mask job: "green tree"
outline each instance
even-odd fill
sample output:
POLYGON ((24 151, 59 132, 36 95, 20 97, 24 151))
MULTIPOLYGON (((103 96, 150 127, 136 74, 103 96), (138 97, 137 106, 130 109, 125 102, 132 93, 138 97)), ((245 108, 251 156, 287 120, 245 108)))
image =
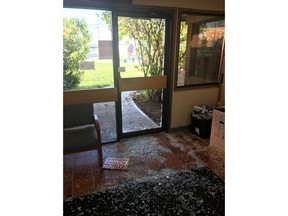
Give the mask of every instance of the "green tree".
MULTIPOLYGON (((140 66, 140 70, 143 72, 145 77, 152 76, 161 76, 163 72, 164 62, 164 50, 165 28, 165 24, 164 20, 160 19, 136 19, 123 17, 119 19, 118 24, 120 32, 123 33, 122 37, 126 35, 131 39, 135 40, 137 45, 136 50, 138 54, 138 61, 140 66)), ((161 100, 161 90, 150 89, 143 92, 148 100, 159 101, 161 100)))
POLYGON ((120 35, 120 39, 124 39, 124 36, 128 36, 130 39, 134 39, 137 43, 136 50, 139 56, 138 60, 140 67, 141 71, 143 72, 145 77, 150 76, 157 76, 162 75, 164 58, 164 44, 165 28, 165 24, 164 20, 160 19, 136 19, 125 17, 120 17, 118 23, 120 35))
MULTIPOLYGON (((118 17, 119 41, 126 36, 136 41, 136 51, 138 55, 137 61, 138 60, 139 65, 134 68, 142 71, 145 77, 154 76, 158 76, 162 75, 163 70, 164 66, 164 52, 165 30, 165 20, 161 19, 141 19, 126 17, 118 17)), ((161 100, 161 90, 145 90, 145 92, 147 99, 157 101, 161 100)), ((110 13, 103 12, 101 18, 111 27, 111 17, 110 13)))
POLYGON ((70 90, 77 89, 82 77, 82 73, 79 69, 79 62, 85 60, 90 48, 89 45, 92 36, 89 32, 88 26, 85 20, 76 18, 72 18, 69 20, 64 17, 63 24, 63 56, 64 90, 70 90))

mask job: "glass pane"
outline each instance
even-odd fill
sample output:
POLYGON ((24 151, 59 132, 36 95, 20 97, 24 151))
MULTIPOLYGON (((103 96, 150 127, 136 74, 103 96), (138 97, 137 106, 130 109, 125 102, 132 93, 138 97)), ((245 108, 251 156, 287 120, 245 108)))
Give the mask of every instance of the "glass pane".
POLYGON ((76 90, 114 87, 113 68, 112 38, 111 25, 105 19, 111 20, 111 11, 79 9, 72 9, 64 8, 63 15, 64 13, 63 24, 63 55, 64 69, 63 86, 64 90, 76 90))
POLYGON ((181 14, 180 33, 179 54, 178 65, 178 73, 177 86, 183 86, 199 84, 219 83, 219 71, 221 60, 222 48, 224 41, 225 23, 223 17, 193 15, 181 14))
POLYGON ((125 68, 125 72, 120 72, 121 78, 142 77, 159 76, 163 75, 164 63, 164 55, 165 33, 165 19, 156 19, 152 18, 142 19, 130 17, 118 17, 118 21, 119 53, 120 67, 125 68))

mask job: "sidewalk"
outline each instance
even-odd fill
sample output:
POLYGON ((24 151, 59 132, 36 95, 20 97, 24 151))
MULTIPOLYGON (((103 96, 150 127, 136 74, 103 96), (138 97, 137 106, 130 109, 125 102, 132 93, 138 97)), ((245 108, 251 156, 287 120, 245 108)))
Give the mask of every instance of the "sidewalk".
POLYGON ((122 111, 123 131, 124 133, 134 131, 144 130, 154 128, 158 128, 159 126, 151 119, 137 107, 130 95, 133 92, 131 91, 127 92, 122 92, 122 111))
MULTIPOLYGON (((161 127, 158 125, 144 113, 140 110, 134 102, 130 95, 132 91, 122 92, 122 117, 123 133, 142 130, 161 127)), ((107 102, 105 103, 100 103, 94 104, 94 111, 98 116, 100 124, 101 130, 102 142, 107 142, 111 141, 116 140, 117 135, 116 134, 116 127, 115 102, 107 102)))

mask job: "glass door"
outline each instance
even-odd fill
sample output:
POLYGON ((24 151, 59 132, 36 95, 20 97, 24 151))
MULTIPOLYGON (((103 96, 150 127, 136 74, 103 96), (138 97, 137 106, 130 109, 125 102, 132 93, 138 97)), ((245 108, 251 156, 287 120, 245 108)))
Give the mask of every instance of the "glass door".
POLYGON ((167 35, 168 25, 166 24, 168 18, 158 15, 151 16, 151 14, 131 14, 117 12, 114 18, 116 24, 115 35, 117 44, 115 44, 116 50, 117 72, 119 93, 118 100, 118 104, 119 118, 118 116, 119 127, 118 131, 121 137, 127 137, 139 134, 162 131, 166 125, 165 110, 163 105, 167 102, 167 79, 166 70, 168 61, 165 61, 167 58, 166 42, 168 38, 167 35))
POLYGON ((101 125, 102 143, 118 140, 123 137, 162 131, 167 128, 168 104, 168 94, 167 81, 169 77, 167 70, 169 66, 169 55, 170 27, 170 17, 164 14, 129 11, 122 11, 70 8, 64 8, 63 17, 63 78, 64 104, 83 103, 93 103, 95 112, 98 116, 101 125))

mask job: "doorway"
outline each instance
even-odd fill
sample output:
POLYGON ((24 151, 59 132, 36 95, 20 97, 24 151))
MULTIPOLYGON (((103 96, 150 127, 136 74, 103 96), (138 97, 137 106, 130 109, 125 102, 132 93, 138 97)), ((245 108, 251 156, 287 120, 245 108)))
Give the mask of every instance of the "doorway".
POLYGON ((145 12, 115 11, 113 15, 114 32, 113 32, 115 55, 116 58, 114 62, 116 64, 114 68, 115 72, 116 83, 118 84, 119 92, 117 107, 118 134, 121 138, 163 131, 167 130, 168 104, 168 75, 167 70, 169 67, 169 49, 167 48, 170 40, 170 19, 166 14, 145 12))
MULTIPOLYGON (((73 40, 81 38, 77 32, 77 25, 82 27, 81 33, 86 32, 85 38, 90 41, 84 45, 79 41, 73 45, 81 45, 81 49, 76 47, 75 50, 83 50, 82 48, 89 50, 86 54, 81 53, 85 58, 80 59, 76 65, 76 77, 81 75, 81 80, 79 84, 68 88, 66 84, 71 80, 64 71, 63 85, 65 98, 69 98, 76 97, 80 103, 93 101, 94 107, 94 111, 98 115, 101 126, 102 140, 103 143, 112 142, 122 138, 162 131, 167 129, 168 97, 168 82, 169 74, 166 72, 169 67, 169 54, 166 42, 170 40, 168 32, 170 31, 169 25, 170 21, 166 16, 144 12, 139 13, 131 12, 121 12, 117 11, 73 8, 64 8, 64 16, 66 24, 63 37, 64 41, 63 58, 66 58, 65 53, 66 42, 70 39, 73 40), (135 27, 134 36, 125 23, 135 27), (75 35, 66 35, 72 33, 75 29, 75 35), (70 30, 65 32, 66 28, 70 30)), ((71 48, 73 43, 69 43, 69 48, 71 48)))
POLYGON ((117 109, 117 119, 119 123, 117 128, 119 137, 128 137, 162 131, 166 129, 167 125, 167 112, 168 102, 167 73, 169 53, 167 47, 167 41, 169 41, 169 18, 164 15, 153 13, 120 12, 116 10, 113 14, 114 33, 115 65, 114 71, 119 90, 117 109))

